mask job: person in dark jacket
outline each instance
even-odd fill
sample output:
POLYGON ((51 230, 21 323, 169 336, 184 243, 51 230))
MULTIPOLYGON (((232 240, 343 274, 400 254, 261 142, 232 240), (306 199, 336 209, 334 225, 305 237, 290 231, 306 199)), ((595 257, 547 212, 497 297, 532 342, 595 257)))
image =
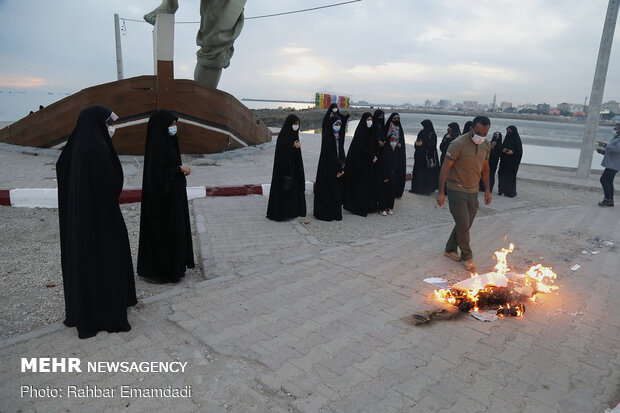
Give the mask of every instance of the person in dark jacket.
POLYGON ((600 180, 604 193, 604 199, 597 204, 602 207, 614 207, 614 190, 613 181, 618 170, 620 170, 620 123, 615 123, 612 134, 612 138, 609 143, 597 141, 597 152, 604 155, 601 165, 605 168, 601 176, 600 180))
POLYGON ((507 126, 506 135, 501 147, 500 160, 498 174, 498 195, 503 195, 509 197, 514 197, 517 195, 516 186, 516 181, 518 169, 522 158, 523 151, 521 139, 515 125, 507 126))
POLYGON ((437 137, 431 120, 427 119, 421 122, 423 129, 418 133, 417 138, 414 144, 415 145, 414 162, 412 174, 411 188, 409 192, 418 194, 429 195, 435 191, 438 187, 439 167, 439 158, 437 152, 437 137))
POLYGON ((58 195, 61 260, 66 317, 63 323, 69 327, 77 327, 79 339, 83 339, 95 336, 100 331, 114 332, 129 331, 131 327, 127 318, 127 307, 137 304, 132 258, 127 230, 118 202, 124 179, 120 162, 111 140, 114 130, 113 122, 119 117, 105 106, 95 105, 83 109, 80 113, 75 127, 56 164, 58 195))
POLYGON ((374 172, 373 168, 378 159, 376 155, 374 144, 373 123, 373 118, 369 111, 362 114, 362 115, 355 132, 348 151, 346 161, 346 165, 347 173, 344 177, 343 206, 348 211, 354 214, 362 216, 366 216, 369 211, 369 199, 374 176, 374 172))
POLYGON ((193 246, 186 186, 186 176, 191 173, 191 168, 182 165, 181 156, 177 134, 177 116, 168 110, 159 110, 150 117, 147 129, 144 163, 140 225, 140 232, 137 271, 140 276, 153 283, 177 283, 185 274, 186 268, 194 268, 193 246))
POLYGON ((276 221, 283 221, 298 217, 306 217, 305 188, 305 178, 299 133, 300 121, 297 116, 291 114, 286 119, 279 133, 277 138, 267 212, 267 218, 276 221))
MULTIPOLYGON (((491 149, 489 159, 489 167, 490 171, 489 184, 489 188, 492 193, 495 181, 495 175, 499 161, 502 147, 502 132, 496 131, 493 135, 490 143, 491 149)), ((479 184, 479 191, 484 193, 485 189, 482 179, 479 184)))
POLYGON ((322 132, 322 138, 321 149, 315 183, 314 206, 313 214, 315 218, 325 221, 342 220, 342 190, 341 178, 344 173, 344 163, 339 153, 339 132, 342 126, 342 122, 336 114, 328 121, 324 125, 322 132))

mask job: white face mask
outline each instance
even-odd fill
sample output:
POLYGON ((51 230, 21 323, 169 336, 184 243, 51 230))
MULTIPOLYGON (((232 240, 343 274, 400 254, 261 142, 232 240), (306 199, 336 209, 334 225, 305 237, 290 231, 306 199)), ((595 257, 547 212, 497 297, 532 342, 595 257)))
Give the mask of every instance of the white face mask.
POLYGON ((484 142, 485 141, 485 137, 478 135, 474 134, 472 137, 473 142, 477 145, 478 145, 484 142))
POLYGON ((293 124, 292 127, 293 131, 297 131, 298 130, 300 125, 298 124, 293 124))
POLYGON ((373 122, 372 120, 367 120, 366 123, 367 127, 370 128, 372 126, 373 122))
POLYGON ((111 125, 108 125, 107 128, 110 138, 111 137, 114 135, 115 131, 115 126, 111 125))
POLYGON ((335 107, 331 110, 335 113, 339 110, 337 109, 339 108, 335 107))
POLYGON ((168 127, 168 132, 170 136, 172 136, 176 135, 177 131, 177 126, 175 125, 168 127))

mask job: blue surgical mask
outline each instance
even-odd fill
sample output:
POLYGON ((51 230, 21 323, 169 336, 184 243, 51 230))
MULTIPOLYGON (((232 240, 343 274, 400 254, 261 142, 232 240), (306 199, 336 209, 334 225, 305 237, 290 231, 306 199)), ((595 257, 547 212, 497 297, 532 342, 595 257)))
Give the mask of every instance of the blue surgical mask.
POLYGON ((172 136, 176 135, 177 131, 177 126, 175 125, 168 127, 168 132, 170 136, 172 136))
POLYGON ((335 132, 339 132, 341 128, 341 126, 339 125, 335 125, 334 124, 333 129, 335 132))

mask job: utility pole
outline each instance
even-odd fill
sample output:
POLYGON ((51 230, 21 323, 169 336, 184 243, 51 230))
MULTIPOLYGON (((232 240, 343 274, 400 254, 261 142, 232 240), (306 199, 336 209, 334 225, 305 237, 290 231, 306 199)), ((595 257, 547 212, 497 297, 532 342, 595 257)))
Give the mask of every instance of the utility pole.
POLYGON ((577 177, 581 179, 587 179, 590 174, 592 160, 596 136, 596 131, 598 126, 600 114, 600 108, 603 96, 607 73, 609 60, 617 18, 620 0, 609 0, 600 46, 590 98, 581 150, 577 170, 577 177))
POLYGON ((115 12, 114 17, 115 31, 116 53, 117 75, 117 80, 124 80, 122 55, 121 42, 120 30, 119 17, 115 12))

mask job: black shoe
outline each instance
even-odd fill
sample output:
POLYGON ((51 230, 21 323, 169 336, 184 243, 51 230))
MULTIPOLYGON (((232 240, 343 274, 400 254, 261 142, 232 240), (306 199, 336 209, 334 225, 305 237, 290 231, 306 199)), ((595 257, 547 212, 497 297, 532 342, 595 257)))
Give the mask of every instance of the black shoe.
POLYGON ((604 199, 603 201, 598 203, 599 206, 604 207, 614 207, 614 203, 613 200, 608 199, 604 199))

